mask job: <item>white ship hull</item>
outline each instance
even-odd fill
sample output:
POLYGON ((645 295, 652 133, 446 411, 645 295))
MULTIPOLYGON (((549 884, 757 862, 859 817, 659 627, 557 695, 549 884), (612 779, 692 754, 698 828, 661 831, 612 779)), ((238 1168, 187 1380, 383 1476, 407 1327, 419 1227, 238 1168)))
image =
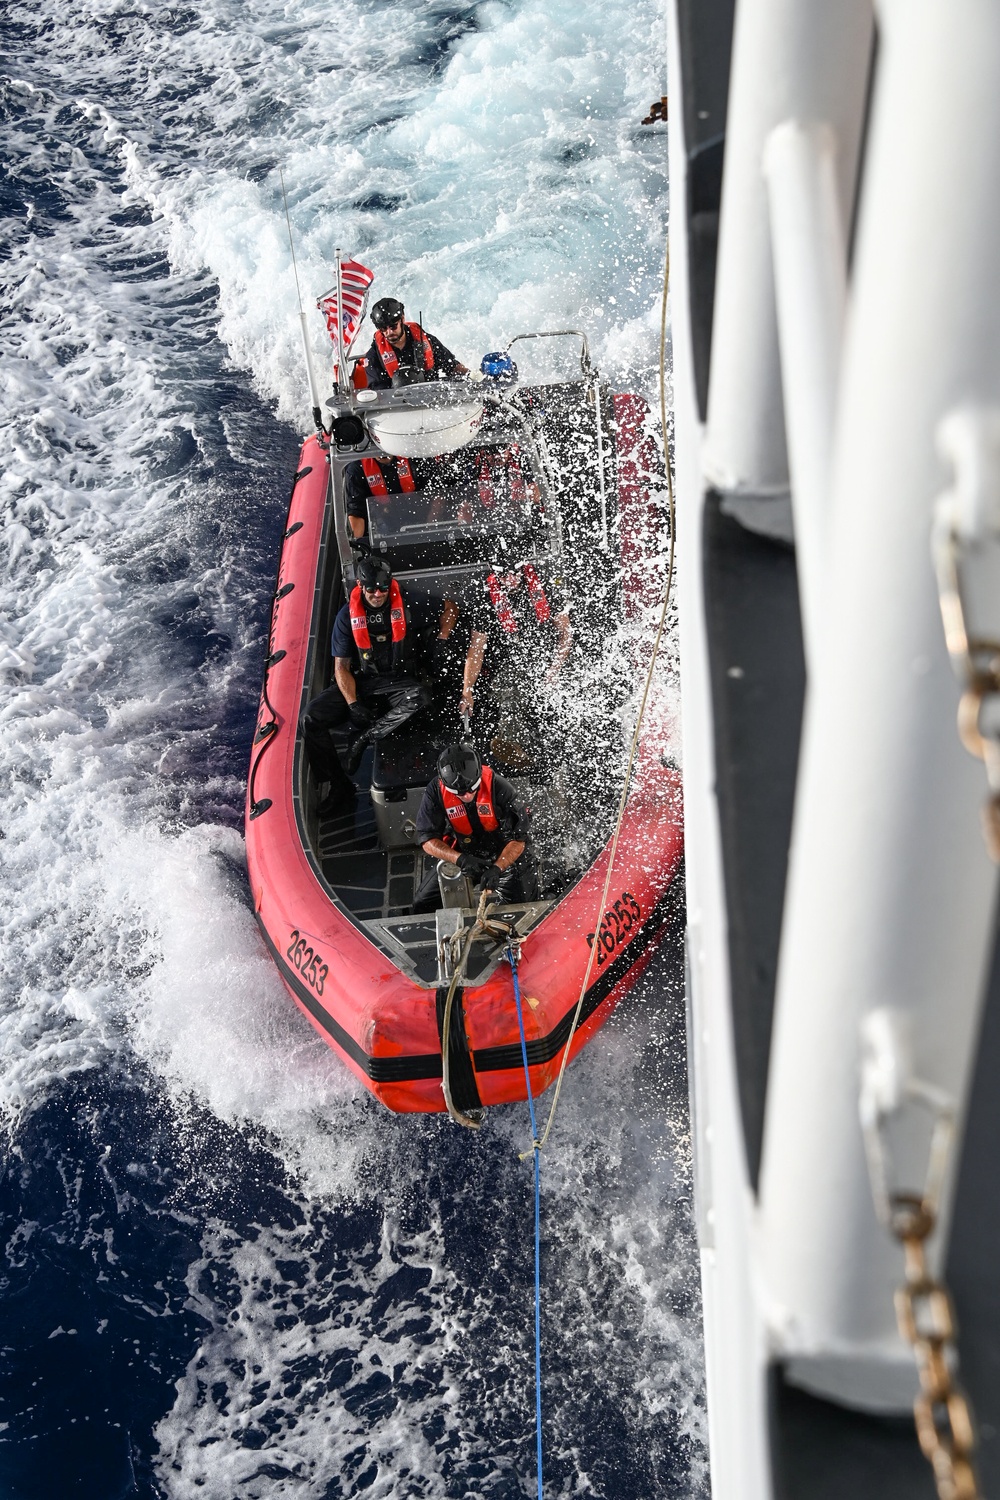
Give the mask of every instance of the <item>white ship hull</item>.
POLYGON ((919 1384, 913 1350, 899 1334, 892 1295, 903 1279, 903 1252, 876 1212, 882 1167, 889 1192, 922 1189, 934 1119, 952 1121, 928 1263, 951 1284, 962 1322, 957 1357, 982 1428, 976 1461, 985 1491, 1000 1484, 1000 1299, 990 1289, 990 1230, 1000 1206, 987 1164, 994 1127, 992 1037, 1000 997, 995 958, 996 868, 982 835, 994 690, 986 678, 982 718, 987 764, 969 755, 955 728, 962 687, 953 608, 949 656, 931 544, 957 563, 970 631, 1000 641, 1000 352, 996 288, 1000 235, 1000 11, 981 0, 880 5, 878 48, 869 5, 739 0, 730 48, 730 6, 674 0, 670 32, 671 282, 687 846, 690 1060, 713 1481, 715 1500, 935 1494, 909 1413, 919 1384))

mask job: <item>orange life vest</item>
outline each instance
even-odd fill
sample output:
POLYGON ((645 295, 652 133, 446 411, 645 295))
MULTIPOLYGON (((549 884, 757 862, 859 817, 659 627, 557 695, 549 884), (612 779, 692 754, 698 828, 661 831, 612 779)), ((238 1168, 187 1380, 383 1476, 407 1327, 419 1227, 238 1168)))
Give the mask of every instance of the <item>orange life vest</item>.
MULTIPOLYGON (((490 767, 483 765, 480 784, 475 793, 475 804, 478 817, 484 831, 494 832, 499 826, 492 795, 493 771, 490 767)), ((453 830, 463 838, 471 838, 473 831, 466 804, 439 779, 444 810, 453 830)))
MULTIPOLYGON (((507 633, 513 635, 517 629, 517 621, 507 595, 495 573, 491 573, 486 580, 487 590, 502 629, 507 633)), ((524 563, 520 569, 529 592, 538 622, 543 624, 551 620, 552 611, 540 580, 532 564, 524 563)))
MULTIPOLYGON (((375 343, 387 375, 392 379, 399 367, 399 356, 384 332, 380 330, 375 332, 375 343)), ((404 325, 410 333, 418 352, 422 352, 423 366, 426 371, 434 370, 434 357, 431 344, 421 327, 415 323, 406 322, 404 325)))
MULTIPOLYGON (((381 466, 378 461, 372 458, 362 458, 361 463, 371 494, 381 499, 389 497, 389 492, 381 466)), ((395 459, 396 472, 399 479, 402 492, 413 492, 417 488, 410 463, 407 458, 400 457, 395 459)))
POLYGON ((523 509, 526 496, 526 488, 518 457, 518 449, 514 447, 505 453, 483 454, 478 465, 478 489, 480 504, 488 510, 505 497, 502 486, 506 477, 511 503, 523 509), (502 488, 497 489, 497 481, 502 488))
MULTIPOLYGON (((356 584, 351 594, 349 604, 352 635, 360 658, 362 670, 366 672, 378 672, 368 626, 366 608, 360 584, 356 584)), ((402 646, 406 636, 406 616, 400 588, 394 577, 390 583, 388 604, 390 611, 391 633, 393 645, 392 670, 397 670, 401 663, 402 646)))

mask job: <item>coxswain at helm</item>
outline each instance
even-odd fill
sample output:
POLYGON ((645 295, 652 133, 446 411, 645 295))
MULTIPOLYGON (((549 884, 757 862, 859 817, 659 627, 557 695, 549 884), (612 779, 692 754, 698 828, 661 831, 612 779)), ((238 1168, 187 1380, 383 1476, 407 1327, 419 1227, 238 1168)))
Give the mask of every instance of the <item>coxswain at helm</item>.
MULTIPOLYGON (((360 553, 368 550, 373 506, 391 507, 398 497, 427 494, 425 505, 411 501, 407 519, 414 522, 425 519, 431 523, 442 518, 448 492, 464 478, 464 471, 451 455, 413 458, 372 454, 346 464, 343 478, 348 533, 351 547, 360 553)), ((390 509, 388 530, 393 530, 390 509)))
POLYGON ((417 674, 422 642, 435 633, 441 643, 449 637, 459 614, 454 602, 446 599, 436 620, 429 603, 405 597, 385 560, 370 554, 358 561, 355 588, 335 619, 331 641, 335 683, 311 700, 302 717, 303 738, 313 771, 319 783, 330 783, 330 792, 319 810, 325 816, 354 791, 345 784, 358 768, 366 746, 400 729, 431 702, 431 692, 417 674), (342 768, 332 735, 346 727, 349 736, 342 768))
POLYGON ((387 297, 376 302, 371 311, 371 318, 377 332, 365 358, 368 387, 377 389, 386 388, 415 379, 448 378, 469 373, 467 368, 432 334, 425 332, 418 323, 406 321, 404 305, 395 298, 387 297))
MULTIPOLYGON (((471 745, 455 742, 446 747, 437 761, 437 775, 426 787, 416 819, 415 840, 432 859, 453 864, 476 885, 507 902, 532 900, 536 889, 533 863, 528 846, 530 814, 512 784, 483 763, 471 745)), ((426 875, 416 891, 413 913, 431 912, 441 906, 436 864, 426 875)))

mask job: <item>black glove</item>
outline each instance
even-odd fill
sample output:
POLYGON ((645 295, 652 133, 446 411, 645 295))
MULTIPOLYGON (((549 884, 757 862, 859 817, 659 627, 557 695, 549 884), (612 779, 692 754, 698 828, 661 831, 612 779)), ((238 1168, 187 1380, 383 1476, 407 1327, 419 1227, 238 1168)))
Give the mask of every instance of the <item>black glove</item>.
POLYGON ((362 557, 371 553, 371 547, 367 534, 360 537, 354 537, 352 534, 349 538, 350 549, 355 559, 358 560, 362 557))
POLYGON ((471 876, 474 882, 478 882, 489 866, 488 861, 470 852, 465 852, 458 854, 457 867, 460 872, 471 876))
POLYGON ((358 729, 364 729, 372 723, 372 712, 360 701, 356 700, 355 702, 348 704, 348 713, 351 724, 358 729))
POLYGON ((496 863, 490 863, 482 872, 480 883, 484 890, 494 892, 498 890, 501 880, 505 873, 496 863))

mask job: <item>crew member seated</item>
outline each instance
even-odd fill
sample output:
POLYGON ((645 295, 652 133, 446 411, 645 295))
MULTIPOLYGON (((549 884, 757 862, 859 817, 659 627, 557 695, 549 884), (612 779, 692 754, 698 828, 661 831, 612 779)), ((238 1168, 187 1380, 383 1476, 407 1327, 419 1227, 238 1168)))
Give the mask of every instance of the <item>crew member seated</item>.
MULTIPOLYGON (((529 812, 510 783, 482 762, 470 744, 452 743, 439 756, 436 778, 426 787, 416 820, 415 839, 432 859, 456 865, 477 886, 494 893, 501 900, 518 902, 532 899, 535 889, 534 871, 528 847, 529 812)), ((414 914, 435 911, 440 905, 436 863, 418 886, 413 907, 414 914)))
MULTIPOLYGON (((431 691, 417 676, 419 636, 431 633, 436 623, 438 641, 447 641, 458 617, 457 605, 447 599, 436 622, 428 605, 419 599, 407 602, 386 561, 368 554, 358 562, 356 583, 348 603, 337 613, 331 638, 335 683, 309 702, 302 719, 303 738, 314 774, 319 782, 330 782, 333 803, 342 795, 344 776, 355 773, 367 745, 398 730, 431 702, 431 691), (342 771, 332 733, 346 725, 349 731, 342 771)), ((321 812, 334 810, 321 805, 321 812)))
POLYGON ((352 462, 345 467, 344 479, 347 522, 351 536, 359 541, 368 534, 369 501, 373 496, 376 501, 387 502, 390 495, 423 491, 429 477, 427 460, 413 460, 402 457, 368 457, 352 462))
POLYGON ((377 302, 371 310, 371 318, 376 330, 374 339, 365 358, 367 384, 370 388, 383 389, 410 379, 451 378, 469 373, 467 368, 432 334, 425 332, 418 323, 404 321, 404 305, 394 298, 386 297, 377 302))
POLYGON ((398 524, 432 523, 443 519, 455 504, 448 499, 450 492, 465 479, 464 465, 456 455, 443 455, 430 458, 410 458, 368 457, 346 465, 344 476, 347 521, 352 544, 363 541, 371 532, 371 500, 386 508, 378 526, 384 535, 395 530, 398 524), (424 495, 424 502, 415 504, 397 498, 411 494, 424 495))
POLYGON ((501 525, 505 518, 525 517, 533 507, 541 505, 541 491, 525 456, 517 443, 504 448, 483 448, 470 460, 476 499, 467 496, 459 506, 456 517, 459 522, 469 523, 478 517, 491 520, 495 525, 501 525))
POLYGON ((474 706, 474 690, 488 656, 498 657, 497 668, 514 661, 520 674, 535 678, 543 671, 545 685, 553 684, 572 648, 572 631, 568 610, 557 580, 546 580, 542 569, 526 559, 507 571, 494 567, 480 584, 474 585, 468 599, 472 633, 464 671, 460 713, 472 714, 474 706))

